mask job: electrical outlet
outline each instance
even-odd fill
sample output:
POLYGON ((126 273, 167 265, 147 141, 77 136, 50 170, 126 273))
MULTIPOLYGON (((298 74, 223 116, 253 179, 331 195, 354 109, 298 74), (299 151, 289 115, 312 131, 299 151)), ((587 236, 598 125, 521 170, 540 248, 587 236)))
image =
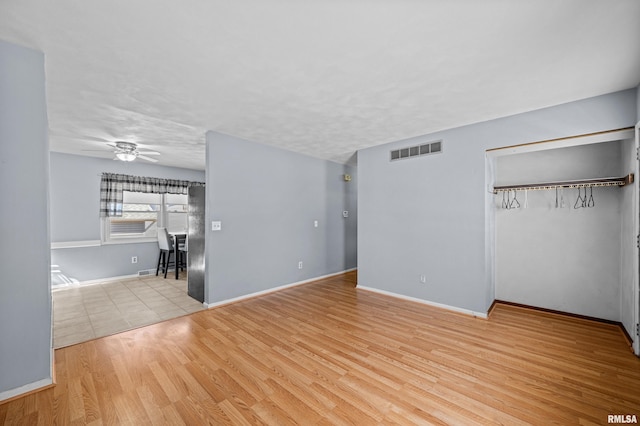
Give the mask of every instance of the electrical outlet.
POLYGON ((420 275, 420 282, 422 283, 426 283, 426 275, 422 274, 424 275, 420 275))
POLYGON ((132 258, 131 256, 131 263, 134 264, 138 263, 138 258, 137 256, 133 256, 132 258))
POLYGON ((300 261, 298 263, 298 269, 302 269, 303 267, 303 263, 304 262, 300 261))

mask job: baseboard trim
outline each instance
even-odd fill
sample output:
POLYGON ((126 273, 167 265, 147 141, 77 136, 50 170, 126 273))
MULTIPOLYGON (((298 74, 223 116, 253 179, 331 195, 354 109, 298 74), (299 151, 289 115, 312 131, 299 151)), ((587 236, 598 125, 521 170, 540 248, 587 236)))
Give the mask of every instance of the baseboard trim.
POLYGON ((484 319, 488 319, 487 313, 478 312, 462 308, 413 297, 395 293, 380 289, 363 286, 358 284, 356 288, 368 291, 381 294, 388 296, 422 304, 434 307, 468 315, 472 316, 476 318, 484 319))
POLYGON ((356 270, 358 268, 350 268, 342 271, 312 278, 296 282, 249 294, 213 303, 203 303, 204 307, 209 309, 226 305, 253 298, 276 292, 286 289, 324 279, 343 274, 356 270))
POLYGON ((16 399, 53 387, 55 384, 52 378, 47 378, 9 390, 0 393, 0 404, 4 404, 16 399))

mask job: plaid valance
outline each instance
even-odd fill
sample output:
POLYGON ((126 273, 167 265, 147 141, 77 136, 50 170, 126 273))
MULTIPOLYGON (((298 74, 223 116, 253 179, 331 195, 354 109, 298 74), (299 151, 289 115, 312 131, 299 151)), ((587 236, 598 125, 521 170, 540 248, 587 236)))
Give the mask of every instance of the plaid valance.
POLYGON ((183 180, 164 179, 160 178, 135 176, 110 173, 103 173, 101 178, 100 195, 100 217, 121 217, 123 205, 123 191, 150 193, 188 194, 188 188, 192 186, 204 186, 204 182, 195 182, 183 180))

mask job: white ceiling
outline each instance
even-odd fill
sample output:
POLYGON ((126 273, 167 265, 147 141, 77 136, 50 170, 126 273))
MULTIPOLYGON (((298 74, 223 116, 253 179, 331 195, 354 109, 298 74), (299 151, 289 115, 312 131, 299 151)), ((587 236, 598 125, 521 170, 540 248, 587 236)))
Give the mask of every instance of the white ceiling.
POLYGON ((121 0, 99 1, 73 0, 0 0, 0 38, 45 52, 50 143, 52 151, 111 157, 108 153, 82 151, 106 148, 105 142, 120 140, 137 142, 162 153, 159 164, 204 170, 204 132, 212 130, 334 161, 347 162, 357 149, 633 87, 640 83, 640 1, 636 0, 239 0, 121 0))

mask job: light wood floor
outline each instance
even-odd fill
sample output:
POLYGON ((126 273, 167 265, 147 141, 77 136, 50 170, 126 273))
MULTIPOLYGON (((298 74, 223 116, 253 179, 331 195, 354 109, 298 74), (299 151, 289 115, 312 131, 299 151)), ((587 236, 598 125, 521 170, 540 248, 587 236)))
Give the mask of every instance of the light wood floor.
POLYGON ((620 331, 614 326, 502 305, 496 307, 489 321, 355 289, 355 274, 348 274, 245 301, 56 350, 57 387, 0 405, 0 424, 188 424, 301 424, 305 425, 434 424, 607 424, 607 414, 640 414, 640 360, 631 353, 620 331))

